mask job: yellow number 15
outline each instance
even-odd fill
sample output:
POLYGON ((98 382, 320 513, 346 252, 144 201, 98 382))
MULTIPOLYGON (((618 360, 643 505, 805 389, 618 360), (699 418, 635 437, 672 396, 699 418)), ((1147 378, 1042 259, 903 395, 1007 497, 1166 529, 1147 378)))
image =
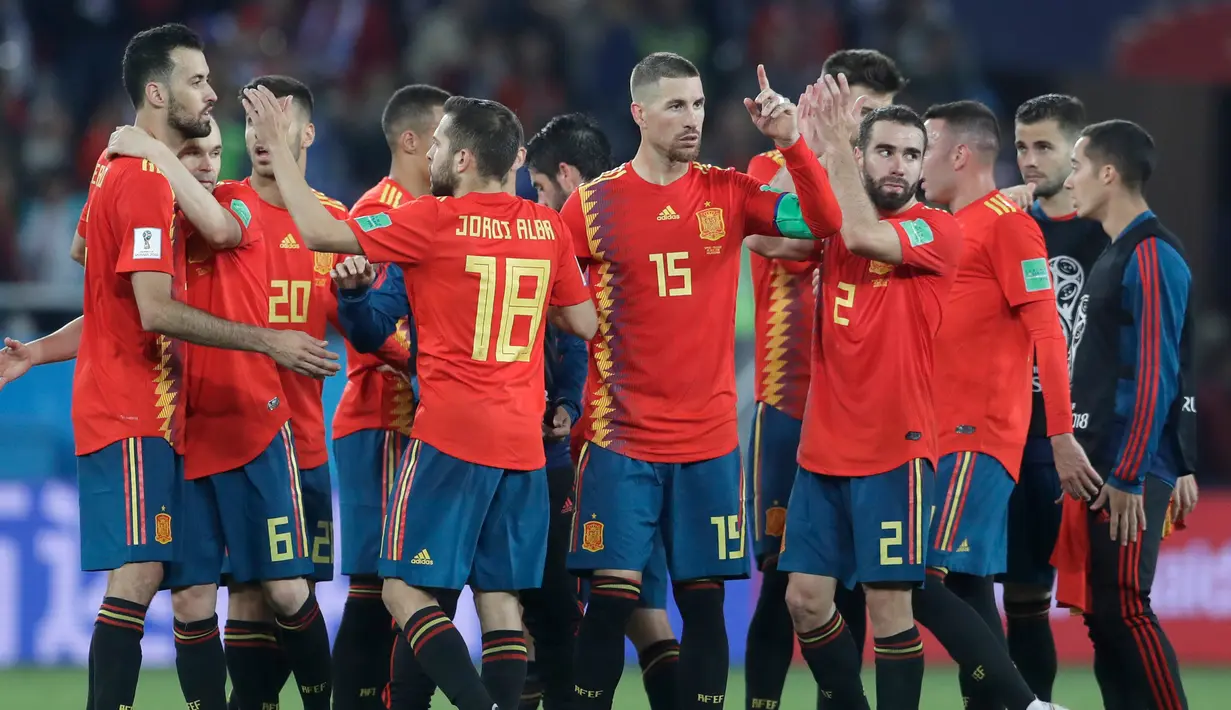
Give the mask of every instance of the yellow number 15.
POLYGON ((498 270, 498 257, 467 255, 465 272, 479 274, 479 288, 472 354, 472 360, 489 361, 492 330, 498 328, 495 362, 529 362, 533 343, 541 322, 551 274, 551 260, 512 258, 504 259, 504 292, 498 326, 493 321, 498 270), (530 317, 528 341, 523 345, 511 344, 513 324, 517 317, 530 317), (532 297, 520 296, 522 278, 534 278, 532 297))

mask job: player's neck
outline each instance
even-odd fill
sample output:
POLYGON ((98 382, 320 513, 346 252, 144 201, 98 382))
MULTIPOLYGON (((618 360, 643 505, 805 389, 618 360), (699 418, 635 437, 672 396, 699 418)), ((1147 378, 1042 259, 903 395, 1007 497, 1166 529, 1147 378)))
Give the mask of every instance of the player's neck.
POLYGON ((1131 223, 1150 208, 1142 195, 1138 194, 1123 194, 1111 198, 1100 221, 1105 231, 1113 241, 1119 238, 1131 223))
POLYGON ((454 197, 462 197, 468 194, 507 194, 508 190, 504 180, 480 179, 476 179, 472 181, 466 180, 459 184, 457 189, 454 193, 454 197))
POLYGON ((1058 219, 1071 216, 1075 211, 1075 207, 1071 195, 1067 190, 1062 189, 1055 194, 1049 197, 1040 197, 1036 198, 1040 208, 1045 215, 1052 219, 1058 219))
POLYGON ((955 213, 978 200, 996 189, 993 170, 989 168, 973 174, 966 180, 960 180, 956 188, 954 198, 949 206, 951 212, 955 213))
POLYGON ((148 110, 139 110, 134 121, 135 126, 143 130, 168 147, 174 153, 178 153, 186 141, 185 137, 177 130, 170 127, 167 122, 166 117, 148 110))
POLYGON ((633 169, 639 177, 649 183, 662 186, 672 183, 685 175, 690 169, 691 161, 680 162, 672 160, 662 153, 649 146, 643 142, 631 163, 633 169))
POLYGON ((430 193, 430 182, 420 176, 419 171, 414 170, 412 166, 407 164, 408 161, 399 160, 398 156, 394 157, 391 163, 389 177, 413 197, 417 198, 430 193))

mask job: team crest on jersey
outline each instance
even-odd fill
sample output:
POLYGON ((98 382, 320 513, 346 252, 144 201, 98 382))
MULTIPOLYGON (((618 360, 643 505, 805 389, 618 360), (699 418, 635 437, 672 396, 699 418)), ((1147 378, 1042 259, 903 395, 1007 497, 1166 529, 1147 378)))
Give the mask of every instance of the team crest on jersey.
POLYGON ((767 509, 766 513, 765 534, 771 537, 780 537, 784 534, 786 518, 786 508, 779 506, 774 506, 767 509))
POLYGON ((582 540, 581 547, 584 551, 595 553, 604 549, 604 524, 595 520, 591 520, 584 523, 582 527, 582 540))
POLYGON ((709 241, 716 241, 722 239, 725 235, 725 224, 722 208, 708 207, 697 212, 696 217, 698 222, 700 238, 709 241))
POLYGON ((895 268, 893 265, 878 261, 872 261, 869 266, 869 272, 878 276, 882 276, 891 273, 895 268))
POLYGON ((168 544, 172 541, 172 517, 164 511, 159 513, 155 517, 155 529, 154 538, 156 542, 163 545, 168 544))
POLYGON ((334 265, 335 256, 330 253, 321 253, 319 252, 314 254, 314 269, 315 273, 325 276, 329 275, 334 265))

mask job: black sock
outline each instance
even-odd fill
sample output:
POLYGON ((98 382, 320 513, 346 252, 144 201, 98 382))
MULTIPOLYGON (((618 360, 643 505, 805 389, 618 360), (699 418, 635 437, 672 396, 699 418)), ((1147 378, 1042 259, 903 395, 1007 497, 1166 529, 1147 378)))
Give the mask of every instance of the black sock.
POLYGON ((333 698, 334 710, 383 710, 382 693, 389 680, 390 657, 395 636, 391 618, 381 598, 382 581, 375 578, 352 577, 340 624, 333 646, 333 698))
POLYGON ((481 678, 494 702, 502 708, 512 709, 518 706, 527 673, 527 647, 522 629, 516 630, 497 630, 484 633, 482 637, 481 678))
POLYGON ((525 683, 521 693, 518 705, 518 710, 538 710, 543 697, 543 687, 536 660, 528 660, 525 683))
POLYGON ((88 678, 87 699, 86 710, 94 710, 94 668, 95 664, 94 643, 92 636, 89 648, 88 661, 88 678))
POLYGON ((915 619, 932 633, 958 665, 961 672, 982 685, 986 685, 1009 710, 1023 710, 1036 698, 1009 657, 1007 649, 996 637, 976 611, 943 584, 943 574, 935 570, 929 570, 926 586, 914 590, 912 603, 915 619))
POLYGON ((859 673, 860 663, 853 639, 841 613, 835 613, 830 620, 817 629, 798 633, 801 652, 818 686, 818 693, 821 700, 817 703, 847 710, 858 707, 867 710, 868 704, 859 673))
POLYGON ((298 611, 287 617, 278 617, 277 623, 281 631, 281 642, 301 696, 305 710, 329 710, 331 694, 331 660, 328 633, 325 622, 313 591, 309 590, 307 599, 298 611))
POLYGON ((674 597, 682 619, 678 676, 678 708, 721 708, 724 703, 729 670, 729 643, 726 630, 724 611, 725 590, 722 580, 702 579, 674 583, 674 597))
POLYGON ((277 707, 282 687, 286 679, 282 669, 287 667, 285 653, 279 643, 277 626, 271 623, 256 621, 228 620, 224 630, 225 659, 232 686, 228 710, 262 710, 277 707))
POLYGON ((134 705, 142 659, 141 641, 144 631, 144 621, 148 606, 115 597, 105 597, 97 616, 91 644, 94 650, 94 706, 97 710, 127 707, 134 705))
POLYGON ((574 666, 575 672, 573 707, 577 710, 597 709, 604 710, 611 708, 614 693, 624 668, 624 641, 627 622, 637 607, 641 588, 641 583, 617 577, 596 576, 591 579, 589 605, 581 623, 576 643, 574 666))
POLYGON ((173 623, 176 653, 176 667, 182 692, 188 707, 198 710, 225 710, 227 704, 226 693, 227 665, 218 627, 218 619, 216 615, 206 620, 186 623, 177 620, 173 623))
MULTIPOLYGON (((430 707, 431 701, 437 690, 436 682, 426 673, 416 658, 404 634, 399 631, 394 622, 393 626, 396 636, 393 653, 396 658, 396 664, 392 657, 389 664, 390 672, 388 694, 392 703, 388 706, 398 710, 422 710, 430 707), (397 703, 391 700, 396 697, 397 703)), ((455 616, 461 591, 447 590, 437 590, 435 595, 440 609, 450 618, 455 616)))
MULTIPOLYGON (((458 710, 493 710, 494 702, 473 664, 464 639, 440 607, 433 605, 416 612, 406 623, 403 635, 407 640, 418 664, 453 704, 458 710)), ((399 662, 394 668, 395 680, 402 671, 402 666, 399 662)))
POLYGON ((1004 606, 1007 619, 1007 640, 1010 656, 1031 689, 1040 700, 1051 702, 1054 683, 1058 669, 1057 651, 1050 621, 1051 599, 1021 602, 1011 602, 1006 600, 1004 606))
POLYGON ((748 628, 745 659, 746 694, 745 703, 746 710, 777 710, 794 653, 794 631, 784 595, 790 575, 768 567, 763 574, 757 603, 748 628))
POLYGON ((909 629, 888 637, 874 639, 877 698, 877 710, 919 710, 924 670, 923 643, 917 627, 913 626, 909 629))
POLYGON ((867 631, 867 614, 865 593, 862 585, 856 585, 855 589, 849 589, 839 583, 835 595, 835 605, 842 616, 856 647, 862 668, 863 653, 866 645, 867 631))
POLYGON ((671 710, 675 705, 678 694, 678 664, 680 653, 680 644, 674 639, 666 639, 651 644, 639 652, 639 664, 642 670, 642 679, 651 710, 671 710))
MULTIPOLYGON (((1007 649, 1004 630, 995 599, 993 580, 989 577, 983 577, 961 573, 949 573, 945 579, 945 584, 953 593, 974 609, 996 638, 997 642, 1007 649)), ((1003 710, 1004 706, 999 700, 994 688, 989 684, 981 682, 963 670, 959 670, 959 683, 964 701, 965 710, 1003 710)))

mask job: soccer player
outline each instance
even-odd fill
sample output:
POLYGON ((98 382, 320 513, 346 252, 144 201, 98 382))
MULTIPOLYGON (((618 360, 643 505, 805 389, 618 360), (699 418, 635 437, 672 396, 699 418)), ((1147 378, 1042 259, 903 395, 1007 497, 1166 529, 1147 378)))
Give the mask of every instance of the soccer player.
MULTIPOLYGON (((322 343, 297 332, 280 333, 216 318, 176 300, 184 279, 183 241, 173 239, 174 197, 166 177, 149 162, 127 158, 109 159, 104 153, 96 167, 78 234, 89 247, 82 318, 27 348, 17 343, 4 351, 4 363, 24 357, 29 366, 76 356, 73 415, 79 470, 83 570, 109 570, 107 589, 91 641, 90 707, 100 710, 133 705, 141 662, 140 644, 146 610, 164 578, 164 563, 175 561, 175 518, 181 515, 179 492, 182 475, 183 413, 179 400, 184 378, 181 340, 214 347, 261 352, 304 371, 326 373, 336 369, 322 343)), ((123 59, 123 82, 137 112, 136 125, 176 150, 188 139, 208 135, 214 95, 200 38, 183 25, 169 24, 143 31, 130 40, 123 59)), ((176 645, 190 659, 216 658, 217 636, 193 631, 199 648, 176 645)), ((187 668, 180 679, 187 697, 200 685, 187 668)), ((180 625, 203 620, 185 617, 180 625)))
MULTIPOLYGON (((595 313, 570 250, 568 231, 554 212, 506 193, 509 172, 517 160, 522 139, 520 124, 509 109, 492 102, 453 96, 446 104, 430 150, 432 199, 420 199, 392 211, 344 221, 335 220, 311 194, 284 145, 271 151, 282 194, 308 246, 321 250, 364 254, 370 261, 399 263, 405 274, 419 341, 417 361, 421 393, 410 449, 396 483, 384 529, 380 572, 385 581, 382 595, 419 664, 457 707, 468 710, 516 707, 525 679, 527 657, 516 590, 537 587, 541 582, 549 515, 541 433, 544 405, 542 338, 545 317, 588 340, 597 328, 595 313), (465 642, 436 602, 431 589, 459 590, 470 582, 484 633, 483 681, 473 668, 465 642)), ((261 135, 280 134, 288 118, 264 88, 246 91, 245 107, 261 135)))
MULTIPOLYGON (((553 511, 561 511, 553 516, 543 588, 523 595, 524 618, 534 639, 544 679, 545 705, 549 710, 569 701, 573 693, 572 669, 575 626, 580 619, 576 578, 567 573, 567 556, 572 520, 573 470, 567 437, 555 443, 547 455, 560 463, 555 470, 548 468, 553 511)), ((570 194, 614 165, 609 142, 596 121, 583 114, 568 114, 554 117, 527 143, 527 166, 541 203, 559 211, 570 194)), ((646 692, 653 710, 663 710, 674 706, 677 686, 676 677, 679 645, 666 612, 668 576, 664 549, 658 541, 643 580, 639 605, 630 618, 625 632, 637 650, 646 692)), ((561 349, 569 353, 573 346, 563 334, 561 349)), ((584 386, 586 360, 583 356, 580 384, 584 386)), ((574 422, 580 419, 580 410, 570 418, 574 422)), ((528 703, 522 703, 522 710, 533 710, 528 703)))
MULTIPOLYGON (((1056 647, 1049 620, 1056 573, 1050 562, 1060 527, 1062 491, 1052 449, 1047 437, 1048 419, 1038 376, 1034 381, 1033 406, 1018 482, 1009 500, 1007 563, 1005 572, 996 578, 1004 584, 1003 597, 1009 653, 1035 695, 1049 701, 1057 671, 1056 647)), ((1076 218, 1071 193, 1062 187, 1069 173, 1072 148, 1087 119, 1082 101, 1068 95, 1048 94, 1025 101, 1015 112, 1015 139, 1017 160, 1024 182, 1032 188, 1032 201, 1027 210, 1041 228, 1047 252, 1054 295, 1066 343, 1072 344, 1078 306, 1094 262, 1108 243, 1099 222, 1076 218)))
POLYGON ((579 708, 609 708, 623 668, 623 639, 627 622, 638 605, 643 576, 658 536, 665 548, 674 594, 685 625, 679 657, 677 708, 714 707, 724 703, 729 661, 728 644, 723 615, 724 579, 744 578, 750 573, 744 539, 744 481, 739 451, 733 357, 735 300, 739 269, 739 244, 746 235, 761 233, 811 239, 820 211, 836 211, 812 151, 798 139, 793 105, 774 92, 759 67, 760 96, 744 102, 757 127, 780 147, 801 195, 773 193, 744 173, 697 164, 706 100, 696 66, 679 55, 655 52, 638 63, 631 75, 632 113, 642 133, 636 157, 581 187, 564 205, 562 215, 577 242, 577 254, 589 267, 590 287, 600 308, 600 335, 592 346, 581 427, 586 442, 580 452, 569 567, 591 577, 590 600, 577 638, 575 705, 579 708))
MULTIPOLYGON (((808 385, 810 349, 815 307, 813 288, 816 260, 767 259, 753 252, 750 256, 755 308, 756 372, 755 379, 756 405, 748 454, 750 515, 756 564, 763 574, 756 608, 747 631, 746 710, 776 710, 794 652, 794 634, 785 599, 787 575, 775 569, 788 500, 797 467, 796 458, 808 385)), ((846 75, 853 95, 866 97, 861 109, 866 112, 891 104, 907 82, 891 58, 871 48, 835 51, 823 64, 822 75, 846 75)), ((862 655, 866 622, 862 589, 837 588, 836 602, 862 655)), ((752 157, 747 174, 768 185, 786 171, 781 153, 775 150, 752 157)))
MULTIPOLYGON (((348 338, 353 330, 347 329, 347 385, 334 415, 333 428, 335 459, 337 463, 342 534, 342 572, 350 577, 348 595, 334 647, 335 707, 339 710, 375 710, 383 707, 380 695, 389 678, 389 661, 396 633, 380 596, 381 582, 377 574, 382 520, 398 465, 408 445, 415 401, 408 373, 413 372, 413 326, 405 316, 372 348, 356 349, 348 338)), ((395 208, 430 192, 429 164, 426 155, 449 93, 431 85, 408 85, 397 90, 388 101, 382 115, 381 126, 391 153, 390 173, 356 201, 349 214, 358 218, 395 208)), ((397 266, 381 272, 391 285, 402 282, 397 266)), ((338 290, 340 322, 346 292, 338 290)), ((405 309, 405 292, 392 298, 405 309)))
POLYGON ((1192 377, 1191 273, 1181 243, 1151 212, 1142 192, 1153 171, 1156 150, 1153 139, 1140 125, 1117 119, 1085 127, 1072 152, 1072 171, 1065 182, 1079 217, 1098 221, 1112 241, 1095 263, 1080 302, 1073 348, 1073 418, 1076 434, 1107 481, 1088 510, 1080 500, 1067 499, 1057 558, 1068 544, 1086 547, 1084 558, 1066 560, 1088 575, 1088 597, 1081 605, 1096 653, 1096 676, 1107 708, 1143 707, 1152 710, 1187 709, 1177 657, 1152 608, 1150 592, 1173 485, 1191 486, 1196 454, 1193 428, 1185 422, 1196 410, 1187 396, 1192 377))
POLYGON ((1006 515, 1026 439, 1031 395, 1031 353, 1037 363, 1047 414, 1047 431, 1057 467, 1065 481, 1097 476, 1072 433, 1066 344, 1056 313, 1043 236, 1035 221, 995 188, 995 164, 1000 149, 998 120, 987 106, 972 100, 931 106, 924 116, 929 140, 921 180, 929 201, 951 209, 965 236, 960 263, 935 342, 936 405, 941 457, 936 477, 938 510, 931 519, 927 565, 932 580, 945 585, 971 606, 993 632, 994 646, 985 634, 959 633, 969 629, 936 605, 936 585, 922 591, 916 617, 929 628, 936 627, 944 644, 962 665, 960 677, 965 707, 975 710, 999 707, 1023 710, 1036 698, 1005 652, 1002 622, 995 601, 992 575, 1004 571, 1006 560, 1006 515))
MULTIPOLYGON (((258 140, 250 125, 245 130, 246 146, 253 172, 243 181, 259 195, 258 211, 269 257, 268 318, 271 329, 303 329, 312 336, 325 339, 328 320, 332 319, 337 308, 329 275, 335 262, 334 255, 315 253, 303 243, 285 207, 271 167, 270 145, 258 140)), ((290 411, 304 506, 303 510, 314 568, 308 579, 313 583, 332 579, 332 495, 325 436, 321 381, 284 370, 278 371, 290 411)), ((282 651, 267 641, 280 633, 257 584, 229 584, 228 615, 224 636, 233 683, 232 706, 276 702, 291 670, 282 651)), ((310 88, 294 78, 278 75, 256 77, 246 87, 267 86, 278 98, 289 102, 292 120, 280 140, 293 152, 301 172, 306 169, 307 151, 316 137, 312 121, 313 99, 310 88)), ((333 215, 341 217, 348 213, 344 205, 319 193, 314 193, 333 215)))

